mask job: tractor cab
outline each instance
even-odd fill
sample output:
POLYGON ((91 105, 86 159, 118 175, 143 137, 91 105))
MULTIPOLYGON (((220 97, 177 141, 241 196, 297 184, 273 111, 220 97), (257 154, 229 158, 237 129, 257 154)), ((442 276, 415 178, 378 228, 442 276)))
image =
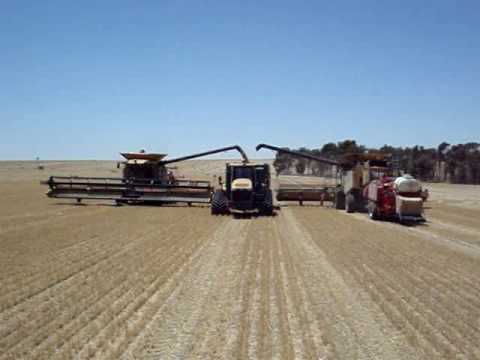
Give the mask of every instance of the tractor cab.
POLYGON ((256 210, 258 202, 264 198, 265 191, 270 188, 269 166, 265 164, 246 164, 228 163, 226 169, 226 194, 231 200, 231 209, 235 210, 243 211, 256 210))
POLYGON ((254 184, 256 183, 254 167, 249 165, 239 164, 227 164, 226 175, 226 191, 227 195, 231 200, 232 205, 233 203, 232 209, 242 211, 246 211, 253 209, 254 199, 254 184))
POLYGON ((268 164, 240 163, 226 163, 225 183, 221 184, 223 189, 217 191, 212 200, 212 214, 219 214, 228 212, 245 213, 256 212, 266 214, 271 214, 273 210, 272 197, 270 186, 270 173, 268 164))

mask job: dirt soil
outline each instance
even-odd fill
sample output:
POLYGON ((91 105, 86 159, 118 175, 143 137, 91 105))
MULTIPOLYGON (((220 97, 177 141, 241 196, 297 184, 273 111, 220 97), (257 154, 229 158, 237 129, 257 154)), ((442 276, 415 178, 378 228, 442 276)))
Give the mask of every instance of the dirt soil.
MULTIPOLYGON (((427 204, 426 225, 406 227, 396 223, 371 221, 365 214, 350 214, 314 204, 301 207, 294 204, 283 206, 276 217, 241 218, 211 216, 208 207, 166 206, 161 207, 131 206, 114 207, 108 201, 75 206, 72 202, 48 199, 39 181, 51 174, 66 175, 119 176, 114 162, 46 162, 42 171, 35 162, 0 162, 0 359, 135 359, 480 359, 480 187, 427 184, 432 198, 427 204)), ((213 181, 223 170, 223 161, 186 161, 175 170, 180 174, 213 181)), ((274 183, 296 183, 302 179, 279 177, 274 183)))

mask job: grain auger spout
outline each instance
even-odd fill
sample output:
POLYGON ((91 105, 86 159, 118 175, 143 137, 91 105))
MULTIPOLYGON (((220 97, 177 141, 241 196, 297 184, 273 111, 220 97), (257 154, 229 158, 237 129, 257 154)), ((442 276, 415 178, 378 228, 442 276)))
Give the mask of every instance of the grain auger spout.
POLYGON ((281 148, 276 146, 265 144, 258 144, 256 147, 256 151, 258 151, 263 148, 275 151, 281 153, 283 153, 291 155, 295 157, 299 157, 311 160, 317 161, 331 165, 339 165, 341 164, 337 161, 323 157, 317 156, 312 155, 296 151, 293 151, 286 148, 281 148))
POLYGON ((192 159, 210 155, 218 153, 225 152, 233 150, 237 150, 240 154, 242 157, 244 163, 248 163, 250 161, 249 160, 246 154, 242 148, 238 145, 233 145, 235 146, 230 146, 216 149, 204 152, 194 154, 177 158, 166 160, 164 160, 160 161, 161 164, 166 165, 172 163, 189 160, 192 159))

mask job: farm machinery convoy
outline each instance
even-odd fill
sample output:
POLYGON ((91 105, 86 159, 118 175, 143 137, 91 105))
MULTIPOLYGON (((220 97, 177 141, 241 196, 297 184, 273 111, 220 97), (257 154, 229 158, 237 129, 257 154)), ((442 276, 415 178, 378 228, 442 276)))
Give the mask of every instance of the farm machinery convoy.
MULTIPOLYGON (((276 208, 271 187, 270 168, 268 164, 250 162, 241 146, 235 145, 172 159, 165 159, 166 154, 147 153, 143 151, 136 153, 120 153, 126 159, 117 166, 123 166, 123 178, 103 177, 69 177, 51 176, 48 181, 42 182, 50 187, 47 197, 73 199, 80 203, 83 199, 98 200, 114 200, 117 205, 141 203, 146 204, 200 203, 209 204, 213 215, 230 214, 250 214, 273 215, 276 208), (167 165, 231 150, 239 151, 243 161, 227 163, 224 178, 220 177, 216 188, 208 181, 177 179, 167 165)), ((263 148, 294 157, 330 165, 335 172, 335 184, 321 188, 302 186, 281 187, 277 189, 276 201, 297 201, 301 204, 305 201, 331 201, 336 209, 341 209, 347 212, 368 212, 370 219, 396 219, 402 222, 424 222, 422 190, 418 181, 410 176, 393 177, 384 154, 375 153, 349 154, 337 160, 322 157, 265 144, 260 144, 256 146, 257 151, 263 148)))

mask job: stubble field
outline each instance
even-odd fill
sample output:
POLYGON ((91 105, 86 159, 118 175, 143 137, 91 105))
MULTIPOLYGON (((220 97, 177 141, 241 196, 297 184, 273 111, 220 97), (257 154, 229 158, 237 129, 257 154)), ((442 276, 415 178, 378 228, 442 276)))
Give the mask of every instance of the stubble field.
MULTIPOLYGON (((240 219, 224 216, 211 216, 208 207, 165 206, 161 207, 126 206, 116 207, 105 201, 82 206, 47 198, 39 181, 51 174, 66 175, 118 176, 114 162, 46 162, 43 172, 32 162, 0 162, 0 359, 48 359, 52 358, 147 359, 423 359, 480 359, 480 187, 427 183, 431 197, 426 210, 428 221, 425 225, 409 227, 387 222, 373 222, 364 214, 349 214, 315 204, 283 206, 276 216, 240 219)), ((177 170, 180 175, 213 181, 223 171, 224 161, 182 162, 177 170)), ((274 179, 274 185, 312 180, 281 177, 274 179)))

